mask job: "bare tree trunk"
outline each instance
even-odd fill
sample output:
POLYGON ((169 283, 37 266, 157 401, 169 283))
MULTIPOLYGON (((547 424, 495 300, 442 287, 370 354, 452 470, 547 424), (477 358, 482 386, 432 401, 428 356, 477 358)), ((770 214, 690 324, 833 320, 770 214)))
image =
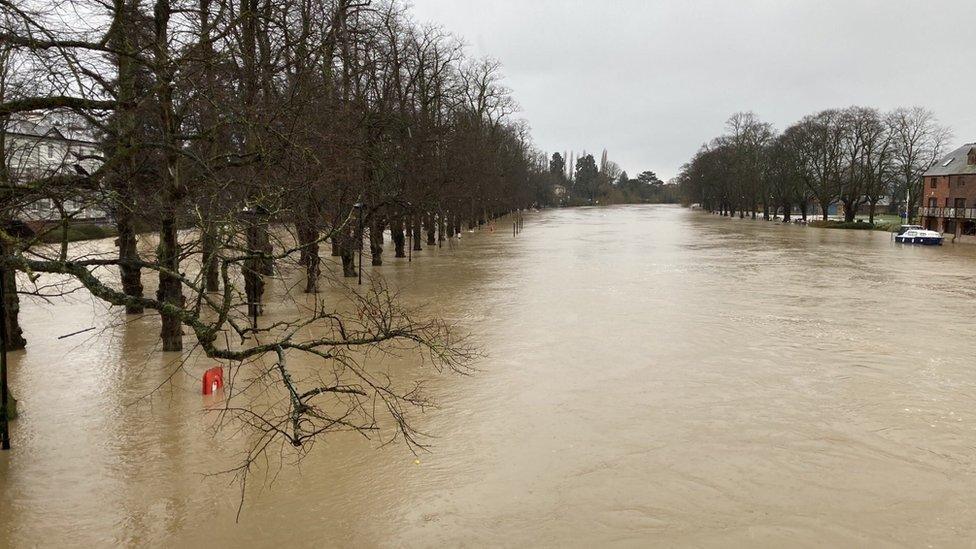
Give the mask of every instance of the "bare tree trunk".
MULTIPOLYGON (((138 297, 143 295, 143 286, 141 282, 141 268, 134 263, 140 260, 137 247, 136 233, 133 223, 131 208, 131 201, 127 200, 117 207, 115 216, 118 234, 117 243, 119 250, 119 257, 121 261, 119 268, 122 288, 127 295, 138 297)), ((143 307, 135 304, 126 305, 126 314, 143 314, 143 307)))
POLYGON ((296 232, 299 239, 301 248, 300 257, 300 263, 306 267, 306 282, 305 293, 318 293, 318 282, 321 261, 319 257, 318 231, 312 219, 304 219, 296 222, 296 232))
POLYGON ((217 292, 220 288, 219 282, 218 259, 218 240, 214 228, 208 224, 202 230, 202 237, 201 241, 202 251, 202 265, 205 288, 207 292, 217 292))
POLYGON ((427 212, 425 219, 425 227, 427 235, 427 246, 434 246, 436 243, 436 235, 434 217, 433 213, 427 212))
POLYGON ((411 226, 413 246, 413 251, 421 251, 422 249, 421 243, 422 233, 421 235, 420 217, 414 214, 411 218, 411 226))
POLYGON ((377 216, 370 224, 369 231, 369 235, 371 259, 371 264, 375 266, 381 266, 383 263, 382 255, 383 251, 383 238, 384 222, 377 216))
POLYGON ((438 242, 442 242, 446 240, 447 236, 445 232, 447 229, 447 225, 445 221, 445 216, 443 210, 437 215, 437 220, 438 236, 437 238, 438 242))
POLYGON ((339 257, 341 254, 340 245, 340 241, 341 237, 337 231, 330 239, 331 251, 331 257, 339 257))
MULTIPOLYGON (((119 171, 113 174, 111 185, 116 197, 113 207, 118 235, 117 242, 120 262, 119 269, 123 292, 133 297, 142 297, 144 289, 141 282, 141 268, 133 263, 139 262, 134 217, 133 185, 139 178, 136 159, 130 156, 125 159, 119 171)), ((121 107, 115 114, 114 125, 115 140, 114 146, 119 153, 135 147, 137 125, 136 114, 132 105, 140 92, 135 63, 130 55, 117 55, 117 92, 121 107)), ((135 10, 117 2, 116 7, 121 8, 116 15, 118 24, 111 36, 112 46, 121 51, 134 51, 135 29, 139 28, 134 23, 135 10)), ((143 307, 129 302, 126 306, 126 314, 142 314, 143 307)))
POLYGON ((845 210, 844 215, 844 222, 853 222, 856 216, 856 207, 851 202, 843 201, 844 206, 845 210))
MULTIPOLYGON (((160 241, 158 251, 158 263, 162 269, 159 274, 159 286, 157 292, 157 300, 181 308, 185 305, 182 290, 182 284, 178 276, 170 273, 179 273, 180 248, 178 241, 177 225, 174 214, 171 209, 163 214, 160 232, 160 241)), ((179 317, 167 314, 164 311, 161 315, 161 327, 160 336, 162 341, 163 351, 182 351, 182 326, 179 317)))
POLYGON ((406 239, 404 231, 404 222, 402 216, 396 215, 393 219, 391 226, 391 235, 394 245, 396 258, 401 258, 406 257, 405 247, 406 239))
POLYGON ((355 243, 354 231, 347 227, 342 230, 339 240, 340 255, 343 269, 343 276, 349 278, 358 276, 355 263, 355 252, 356 250, 355 243))
MULTIPOLYGON (((2 319, 5 325, 7 337, 6 350, 17 350, 25 348, 26 342, 19 324, 19 299, 17 295, 16 284, 16 272, 12 269, 5 269, 2 271, 4 279, 4 292, 2 298, 4 301, 4 318, 2 319)), ((0 256, 5 255, 2 242, 0 240, 0 256)))
POLYGON ((259 261, 259 271, 262 275, 271 276, 274 274, 274 261, 272 257, 273 249, 268 228, 268 224, 266 220, 262 219, 256 227, 256 249, 262 252, 263 256, 259 261))

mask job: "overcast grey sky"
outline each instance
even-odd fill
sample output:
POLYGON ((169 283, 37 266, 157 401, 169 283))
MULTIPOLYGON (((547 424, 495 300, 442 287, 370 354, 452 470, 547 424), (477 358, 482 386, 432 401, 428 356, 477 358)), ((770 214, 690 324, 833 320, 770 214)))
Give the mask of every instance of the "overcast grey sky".
POLYGON ((780 130, 802 116, 823 108, 858 104, 886 109, 919 104, 931 108, 954 132, 953 144, 976 141, 976 0, 943 1, 831 1, 570 0, 412 0, 417 21, 437 22, 466 39, 472 54, 493 56, 505 64, 506 84, 513 89, 538 146, 548 152, 585 149, 597 155, 603 148, 632 176, 648 168, 664 179, 672 177, 702 143, 722 132, 725 119, 735 111, 753 110, 780 130))

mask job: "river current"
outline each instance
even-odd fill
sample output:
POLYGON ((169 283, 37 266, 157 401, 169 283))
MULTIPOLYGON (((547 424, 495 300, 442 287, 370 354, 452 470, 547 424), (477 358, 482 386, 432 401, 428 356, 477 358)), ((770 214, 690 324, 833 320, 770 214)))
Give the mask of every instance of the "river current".
POLYGON ((321 441, 297 464, 289 462, 250 475, 239 520, 240 484, 215 472, 233 465, 233 436, 215 432, 199 392, 198 368, 174 368, 174 356, 155 351, 159 320, 149 315, 114 328, 58 339, 79 329, 116 325, 122 316, 78 293, 63 303, 23 302, 22 321, 30 348, 10 355, 11 384, 23 414, 12 424, 14 451, 0 455, 0 547, 141 545, 166 546, 600 546, 902 546, 973 547, 976 527, 976 246, 917 247, 894 244, 887 233, 819 229, 715 216, 667 205, 548 210, 526 215, 524 232, 513 238, 510 221, 501 220, 496 231, 465 232, 460 242, 415 253, 412 263, 393 259, 388 239, 386 265, 373 269, 401 291, 405 301, 456 323, 485 355, 471 377, 404 368, 400 375, 429 377, 436 406, 413 417, 431 449, 415 456, 406 447, 339 433, 321 441))

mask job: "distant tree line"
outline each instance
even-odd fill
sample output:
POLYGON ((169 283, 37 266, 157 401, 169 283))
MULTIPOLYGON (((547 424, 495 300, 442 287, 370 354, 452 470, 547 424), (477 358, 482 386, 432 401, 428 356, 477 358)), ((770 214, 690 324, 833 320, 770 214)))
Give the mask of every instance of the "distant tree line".
POLYGON ((940 124, 932 112, 920 107, 895 109, 886 113, 868 107, 851 107, 843 109, 829 109, 805 117, 780 133, 750 112, 734 114, 726 123, 726 133, 710 141, 683 167, 678 179, 683 201, 721 214, 769 218, 780 214, 786 222, 794 216, 818 215, 827 220, 831 206, 842 206, 845 221, 853 221, 860 209, 867 209, 872 224, 879 204, 886 198, 893 203, 903 202, 913 216, 922 195, 922 174, 942 155, 951 136, 950 130, 940 124))
POLYGON ((599 165, 592 154, 583 153, 574 159, 574 153, 565 154, 553 153, 549 161, 548 184, 550 188, 559 188, 565 191, 562 203, 571 205, 586 204, 655 203, 677 203, 679 199, 676 186, 664 183, 651 171, 644 171, 633 179, 614 162, 608 159, 608 152, 604 149, 599 165))

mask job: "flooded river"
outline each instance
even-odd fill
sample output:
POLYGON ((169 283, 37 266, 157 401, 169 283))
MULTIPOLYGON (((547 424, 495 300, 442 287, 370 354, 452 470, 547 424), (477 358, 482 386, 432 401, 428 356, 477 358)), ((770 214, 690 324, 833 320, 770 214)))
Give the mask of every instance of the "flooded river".
POLYGON ((239 523, 240 486, 227 476, 205 476, 230 466, 226 437, 211 432, 195 376, 179 374, 151 399, 138 400, 173 374, 172 357, 151 352, 158 330, 155 318, 140 319, 123 328, 58 340, 56 336, 117 320, 119 315, 77 295, 70 305, 24 304, 22 315, 30 349, 11 355, 11 383, 23 413, 13 425, 15 451, 0 456, 0 547, 142 545, 193 546, 595 546, 603 544, 729 546, 906 546, 973 547, 976 528, 976 246, 911 247, 893 244, 886 233, 816 229, 718 217, 668 206, 559 209, 530 215, 518 239, 508 231, 466 233, 459 246, 419 251, 411 264, 389 257, 380 272, 412 302, 460 324, 487 355, 474 376, 435 375, 431 392, 439 406, 415 417, 415 426, 430 435, 431 452, 413 456, 402 443, 387 446, 342 433, 320 442, 303 462, 251 475, 239 523))

